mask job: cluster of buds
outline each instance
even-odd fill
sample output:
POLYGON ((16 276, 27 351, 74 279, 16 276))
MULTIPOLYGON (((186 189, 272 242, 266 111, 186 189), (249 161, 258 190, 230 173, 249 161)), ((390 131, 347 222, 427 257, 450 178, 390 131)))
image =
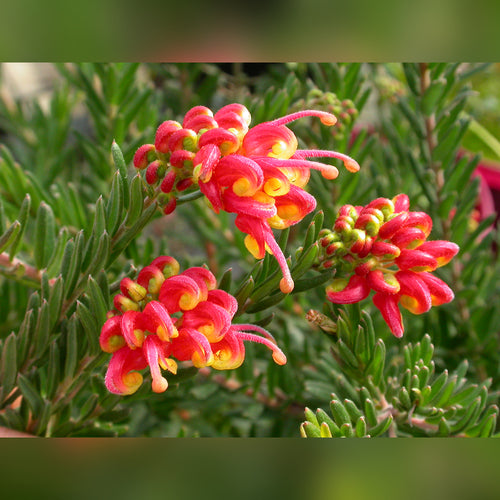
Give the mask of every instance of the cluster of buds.
POLYGON ((399 304, 416 315, 426 312, 433 306, 450 302, 454 296, 453 292, 443 281, 431 274, 435 269, 446 264, 457 254, 459 247, 454 243, 442 240, 426 241, 432 229, 432 220, 427 213, 409 211, 409 197, 401 193, 391 200, 384 198, 374 200, 364 207, 360 206, 345 205, 340 209, 332 231, 323 229, 320 233, 321 254, 318 265, 323 268, 335 267, 340 275, 351 277, 335 279, 327 288, 327 298, 334 303, 344 304, 358 302, 364 299, 374 290, 373 302, 396 337, 402 337, 404 330, 399 304))
POLYGON ((175 374, 177 370, 177 361, 188 361, 198 368, 209 366, 218 370, 236 369, 243 363, 245 355, 244 341, 251 341, 263 344, 272 350, 273 360, 280 365, 286 364, 286 356, 277 346, 271 334, 259 326, 248 324, 231 324, 238 307, 236 299, 228 293, 218 289, 214 275, 205 267, 193 267, 179 273, 179 264, 173 257, 161 256, 140 271, 136 280, 125 278, 120 283, 121 293, 114 297, 114 310, 109 312, 100 334, 100 345, 103 351, 112 354, 105 379, 106 386, 110 392, 122 395, 133 394, 140 386, 144 378, 140 372, 149 366, 152 379, 152 390, 157 393, 164 392, 169 385, 161 370, 167 370, 175 374))
POLYGON ((307 95, 306 99, 298 101, 302 108, 316 108, 323 109, 337 116, 339 120, 331 130, 331 134, 336 140, 340 141, 344 139, 346 133, 349 129, 351 123, 359 114, 354 102, 349 99, 340 100, 336 94, 331 92, 324 92, 316 88, 310 90, 307 95))
POLYGON ((280 288, 285 293, 291 292, 294 285, 284 256, 274 237, 272 229, 283 229, 297 223, 316 207, 316 199, 303 189, 309 181, 310 169, 319 170, 326 179, 337 178, 338 171, 335 166, 308 160, 317 157, 339 158, 350 172, 359 171, 358 162, 347 156, 333 151, 311 150, 299 150, 297 138, 286 124, 305 116, 318 116, 323 124, 333 126, 337 120, 333 114, 323 111, 305 110, 249 128, 251 117, 246 107, 237 103, 227 105, 214 114, 210 109, 203 106, 195 106, 185 116, 182 123, 169 120, 161 124, 156 132, 155 143, 141 146, 134 156, 134 167, 146 170, 146 182, 159 186, 166 214, 175 209, 176 193, 197 185, 217 214, 221 210, 236 214, 235 225, 246 234, 245 246, 257 258, 263 258, 266 250, 275 256, 283 273, 280 288))

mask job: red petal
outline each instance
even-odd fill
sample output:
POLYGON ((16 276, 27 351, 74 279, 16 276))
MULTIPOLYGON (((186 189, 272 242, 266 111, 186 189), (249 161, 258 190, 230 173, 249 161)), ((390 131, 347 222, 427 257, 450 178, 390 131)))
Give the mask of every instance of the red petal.
POLYGON ((370 287, 364 277, 353 275, 344 289, 340 291, 333 291, 327 287, 327 297, 332 303, 345 304, 355 303, 365 299, 370 294, 370 287))
POLYGON ((403 336, 404 330, 401 313, 398 306, 398 295, 389 295, 381 293, 376 293, 373 297, 373 303, 378 308, 389 327, 392 333, 395 337, 400 338, 403 336))

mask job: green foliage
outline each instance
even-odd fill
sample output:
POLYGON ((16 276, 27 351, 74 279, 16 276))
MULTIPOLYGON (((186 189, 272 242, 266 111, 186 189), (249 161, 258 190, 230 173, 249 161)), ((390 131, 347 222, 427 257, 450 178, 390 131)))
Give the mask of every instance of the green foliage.
POLYGON ((55 64, 58 76, 47 100, 0 97, 0 425, 39 436, 302 436, 313 437, 446 436, 488 437, 497 434, 500 311, 495 302, 500 290, 497 234, 493 215, 478 221, 473 217, 480 199, 478 181, 471 178, 484 153, 498 162, 498 109, 487 108, 488 97, 499 100, 494 68, 487 65, 439 64, 143 64, 55 64), (275 234, 295 280, 295 290, 286 296, 278 289, 282 273, 271 254, 257 262, 245 249, 244 234, 235 229, 232 214, 212 212, 199 191, 189 191, 179 199, 175 214, 163 216, 156 203, 156 192, 133 171, 132 158, 138 146, 154 141, 155 128, 164 120, 178 120, 195 104, 215 109, 239 101, 251 110, 253 125, 304 109, 317 109, 336 113, 339 123, 330 128, 309 117, 290 125, 302 148, 334 150, 350 155, 362 165, 359 173, 344 172, 337 160, 325 160, 339 167, 340 176, 332 182, 313 171, 307 190, 317 199, 317 209, 299 224, 275 234), (121 397, 110 394, 103 383, 109 355, 101 352, 99 334, 123 276, 135 278, 138 270, 163 253, 176 257, 183 267, 207 264, 216 276, 220 287, 234 295, 239 303, 235 322, 257 324, 270 330, 289 360, 285 366, 276 366, 259 346, 246 346, 245 363, 235 371, 224 372, 181 366, 164 394, 152 394, 147 380, 133 396, 121 397), (326 302, 324 290, 334 272, 315 270, 319 230, 331 227, 342 204, 362 205, 379 196, 391 198, 402 191, 409 195, 413 210, 429 212, 434 222, 432 238, 454 241, 461 247, 458 257, 435 273, 454 289, 456 300, 417 317, 403 312, 406 330, 404 339, 394 339, 371 301, 339 308, 326 302))

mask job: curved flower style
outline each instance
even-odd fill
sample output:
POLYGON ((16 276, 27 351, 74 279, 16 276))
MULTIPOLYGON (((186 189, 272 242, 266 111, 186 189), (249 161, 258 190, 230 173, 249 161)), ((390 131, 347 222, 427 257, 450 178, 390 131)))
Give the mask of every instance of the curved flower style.
POLYGON ((338 170, 334 166, 310 160, 310 158, 327 157, 341 159, 348 171, 355 172, 359 170, 358 162, 347 156, 333 151, 311 150, 299 150, 297 136, 285 125, 305 116, 318 116, 323 124, 330 126, 336 124, 336 116, 323 111, 305 110, 249 128, 251 116, 247 108, 240 104, 234 103, 223 107, 214 115, 210 109, 203 106, 196 106, 186 113, 182 124, 171 120, 166 121, 158 127, 154 144, 143 145, 136 151, 133 164, 139 169, 146 169, 146 179, 148 183, 158 185, 164 196, 164 212, 169 213, 175 209, 176 199, 175 193, 196 185, 207 198, 215 212, 222 210, 236 214, 236 226, 247 235, 244 245, 257 258, 262 258, 267 250, 275 256, 284 275, 279 287, 285 293, 292 291, 294 284, 283 253, 275 241, 272 229, 284 229, 299 222, 316 207, 316 200, 303 189, 307 184, 311 169, 319 170, 326 179, 337 178, 338 170))
POLYGON ((336 266, 347 274, 354 273, 348 280, 343 278, 335 279, 327 288, 327 298, 334 303, 344 304, 358 302, 364 299, 374 290, 373 301, 394 335, 399 338, 403 335, 404 329, 399 304, 416 315, 426 312, 433 306, 450 302, 454 297, 452 290, 440 279, 431 274, 435 269, 446 264, 457 254, 459 247, 454 243, 442 240, 426 241, 432 229, 432 219, 424 212, 409 212, 409 198, 401 193, 393 199, 378 198, 364 207, 343 206, 340 210, 332 231, 322 229, 320 242, 322 247, 321 264, 324 268, 336 266))
POLYGON ((215 277, 207 268, 193 267, 179 273, 179 263, 170 256, 160 256, 140 271, 136 280, 125 278, 121 281, 121 293, 114 297, 115 310, 109 312, 100 334, 100 343, 102 350, 112 354, 105 379, 106 386, 110 392, 122 395, 133 394, 140 386, 144 378, 140 372, 149 366, 152 379, 152 391, 159 393, 164 392, 168 386, 167 380, 162 374, 162 369, 175 374, 177 370, 177 361, 189 361, 198 368, 210 366, 218 370, 235 369, 243 363, 245 355, 244 341, 251 341, 263 344, 271 350, 274 361, 281 365, 286 364, 286 358, 269 332, 255 325, 243 324, 231 324, 238 307, 236 299, 228 293, 218 289, 215 277))

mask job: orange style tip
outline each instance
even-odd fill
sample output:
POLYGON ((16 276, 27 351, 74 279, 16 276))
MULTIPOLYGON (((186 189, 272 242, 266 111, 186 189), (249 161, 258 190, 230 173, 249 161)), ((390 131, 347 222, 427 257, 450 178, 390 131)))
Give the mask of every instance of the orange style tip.
POLYGON ((291 278, 287 279, 283 277, 280 281, 280 290, 284 293, 286 294, 291 292, 294 288, 294 283, 292 279, 291 278))
POLYGON ((287 361, 287 359, 285 355, 281 352, 274 352, 272 355, 272 357, 276 364, 281 365, 285 365, 287 361))
POLYGON ((332 166, 331 168, 326 169, 321 172, 323 177, 326 179, 331 180, 335 179, 338 177, 339 173, 338 169, 336 167, 332 166))
POLYGON ((337 122, 337 117, 331 114, 330 115, 322 116, 320 119, 321 123, 327 126, 332 126, 336 124, 337 122))
POLYGON ((162 393, 166 391, 168 387, 168 383, 166 379, 162 377, 163 378, 154 379, 152 382, 152 388, 153 392, 158 393, 162 393))
POLYGON ((360 166, 355 160, 351 159, 344 161, 345 168, 350 172, 354 173, 359 171, 360 170, 360 166))

